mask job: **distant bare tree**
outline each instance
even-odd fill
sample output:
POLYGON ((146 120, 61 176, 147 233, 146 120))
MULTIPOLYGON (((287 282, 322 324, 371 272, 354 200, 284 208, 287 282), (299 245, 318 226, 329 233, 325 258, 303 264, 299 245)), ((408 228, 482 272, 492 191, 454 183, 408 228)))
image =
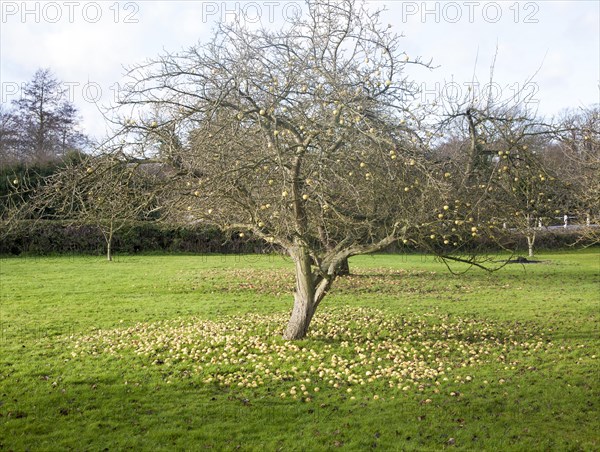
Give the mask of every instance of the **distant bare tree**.
MULTIPOLYGON (((496 238, 509 232, 522 234, 527 240, 529 257, 533 256, 536 237, 540 229, 569 204, 569 198, 565 184, 547 161, 546 154, 560 126, 538 118, 536 112, 514 95, 508 98, 483 92, 469 92, 464 98, 445 103, 440 107, 441 119, 436 129, 444 138, 437 149, 441 157, 448 160, 447 166, 463 176, 452 180, 458 197, 481 207, 487 211, 487 227, 496 238)), ((492 81, 494 68, 492 66, 490 77, 492 81)))
POLYGON ((112 260, 114 234, 135 221, 152 219, 157 209, 155 196, 157 184, 154 180, 155 174, 149 173, 148 169, 135 164, 128 163, 126 159, 119 159, 117 154, 96 157, 82 156, 82 160, 69 162, 59 171, 49 176, 36 186, 24 187, 23 193, 28 192, 29 201, 19 206, 18 219, 28 218, 40 221, 53 220, 60 220, 66 223, 97 225, 105 240, 107 260, 112 260))
POLYGON ((573 212, 577 217, 572 221, 584 227, 585 238, 594 243, 600 242, 600 182, 600 107, 597 105, 572 112, 567 112, 561 119, 561 129, 556 138, 559 152, 554 163, 562 179, 569 184, 572 197, 573 212))
POLYGON ((78 129, 79 120, 75 106, 69 101, 66 88, 62 84, 49 69, 39 69, 34 75, 31 81, 23 85, 21 97, 13 102, 14 109, 10 111, 4 107, 1 114, 0 145, 1 156, 6 156, 20 161, 35 162, 45 162, 62 157, 69 151, 73 149, 80 149, 85 146, 86 138, 78 129))

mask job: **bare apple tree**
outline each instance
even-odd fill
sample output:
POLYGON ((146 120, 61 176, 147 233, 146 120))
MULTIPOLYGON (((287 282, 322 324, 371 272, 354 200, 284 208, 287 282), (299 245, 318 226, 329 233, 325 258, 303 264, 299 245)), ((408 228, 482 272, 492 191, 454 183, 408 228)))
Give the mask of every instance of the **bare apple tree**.
POLYGON ((600 243, 600 107, 596 105, 576 111, 567 112, 561 119, 561 126, 556 138, 558 152, 554 164, 562 179, 568 184, 573 195, 571 214, 576 215, 571 221, 580 226, 584 237, 589 243, 600 243))
POLYGON ((444 202, 452 185, 434 171, 423 121, 426 112, 418 107, 405 70, 410 65, 428 65, 401 52, 401 36, 382 23, 382 11, 368 12, 363 3, 351 2, 308 1, 303 15, 280 31, 252 30, 239 23, 220 24, 211 42, 177 54, 166 54, 130 70, 130 80, 116 108, 120 131, 116 140, 139 161, 158 162, 171 168, 172 195, 168 202, 169 210, 185 221, 207 222, 242 233, 246 231, 284 248, 295 264, 295 293, 293 311, 283 337, 298 340, 306 335, 313 315, 333 283, 340 263, 350 256, 378 251, 397 241, 430 243, 437 240, 444 224, 444 202))
POLYGON ((156 180, 157 175, 152 173, 147 165, 141 166, 128 158, 120 158, 118 153, 114 152, 99 156, 84 156, 79 160, 70 162, 60 170, 44 179, 43 183, 24 185, 20 193, 27 193, 29 199, 11 211, 10 224, 15 225, 24 220, 43 221, 60 220, 66 224, 93 225, 97 227, 105 240, 107 260, 112 260, 113 251, 112 246, 115 233, 136 221, 151 219, 159 209, 155 199, 160 185, 156 180))
MULTIPOLYGON (((548 157, 554 138, 561 128, 557 125, 549 123, 538 117, 526 98, 518 94, 504 98, 489 81, 490 92, 470 92, 463 98, 445 102, 441 107, 441 120, 437 126, 443 137, 442 142, 438 149, 440 156, 448 161, 447 166, 463 175, 452 179, 458 198, 485 207, 487 228, 498 245, 502 236, 513 237, 518 234, 526 238, 529 256, 533 257, 536 238, 539 232, 561 211, 568 208, 569 198, 567 187, 552 166, 548 164, 548 157)), ((489 79, 493 80, 493 65, 489 79)))

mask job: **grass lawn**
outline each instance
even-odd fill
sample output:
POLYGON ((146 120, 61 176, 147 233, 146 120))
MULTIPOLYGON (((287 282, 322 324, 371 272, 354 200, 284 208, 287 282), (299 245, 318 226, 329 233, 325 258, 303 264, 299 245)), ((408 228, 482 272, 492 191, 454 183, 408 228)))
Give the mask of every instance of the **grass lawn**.
POLYGON ((114 263, 98 257, 16 258, 0 259, 0 450, 315 450, 380 448, 384 450, 600 450, 599 384, 600 254, 596 248, 577 252, 540 254, 540 264, 510 265, 491 275, 476 269, 455 276, 431 257, 378 255, 352 258, 352 276, 338 280, 315 316, 308 339, 290 344, 280 339, 292 302, 293 277, 291 261, 279 256, 116 256, 114 263))

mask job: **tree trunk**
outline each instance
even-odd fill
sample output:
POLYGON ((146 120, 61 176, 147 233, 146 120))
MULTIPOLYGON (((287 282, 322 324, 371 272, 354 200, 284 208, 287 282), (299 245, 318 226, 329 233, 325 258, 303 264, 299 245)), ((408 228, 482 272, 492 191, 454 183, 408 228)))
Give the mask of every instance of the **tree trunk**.
POLYGON ((295 264, 295 271, 296 285, 294 297, 294 304, 291 316, 283 336, 287 340, 295 340, 302 339, 306 336, 311 321, 318 306, 328 292, 338 274, 338 270, 348 259, 348 255, 365 254, 381 250, 398 239, 395 235, 390 235, 377 243, 367 246, 355 246, 352 250, 348 249, 335 255, 331 256, 320 263, 320 267, 313 273, 312 266, 312 258, 306 245, 299 240, 288 251, 295 264))
POLYGON ((478 143, 478 137, 474 118, 470 109, 467 109, 465 115, 467 119, 469 127, 469 136, 470 140, 469 151, 469 157, 465 173, 463 180, 463 184, 469 182, 473 176, 476 169, 477 169, 480 157, 481 151, 481 147, 478 143))
POLYGON ((306 335, 315 310, 315 281, 312 273, 310 256, 306 248, 300 245, 295 253, 292 254, 295 264, 295 269, 296 285, 294 297, 294 304, 291 316, 283 336, 286 340, 296 340, 304 338, 306 335))
POLYGON ((336 270, 336 276, 346 276, 350 275, 350 270, 349 265, 348 258, 345 258, 345 259, 341 261, 336 270))
POLYGON ((528 252, 528 257, 532 258, 533 257, 534 257, 534 251, 535 236, 535 232, 534 234, 528 235, 527 234, 528 252))
POLYGON ((105 235, 107 246, 107 252, 106 256, 108 261, 112 261, 112 249, 113 229, 112 222, 111 224, 107 235, 105 235))

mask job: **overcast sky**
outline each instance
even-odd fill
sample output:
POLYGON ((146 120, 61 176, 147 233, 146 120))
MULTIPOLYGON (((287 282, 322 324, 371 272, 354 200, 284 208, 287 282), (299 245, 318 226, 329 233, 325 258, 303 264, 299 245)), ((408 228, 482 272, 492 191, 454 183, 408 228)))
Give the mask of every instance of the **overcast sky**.
MULTIPOLYGON (((520 90, 525 101, 534 102, 542 115, 551 116, 566 108, 576 108, 600 102, 600 3, 596 0, 566 1, 444 1, 434 2, 412 1, 369 1, 374 6, 384 6, 389 9, 384 18, 398 31, 403 33, 406 52, 412 57, 420 56, 439 67, 433 71, 418 70, 411 74, 422 87, 425 101, 438 96, 452 96, 475 79, 482 87, 489 82, 490 67, 496 55, 494 85, 506 96, 520 90)), ((105 131, 94 102, 107 105, 114 96, 124 71, 122 66, 129 66, 166 51, 172 52, 209 40, 216 20, 231 20, 235 13, 247 22, 280 27, 300 10, 303 1, 139 1, 72 1, 42 2, 0 1, 0 95, 3 104, 19 97, 21 84, 30 79, 37 68, 49 68, 69 87, 73 101, 80 111, 86 133, 100 137, 105 131)))

